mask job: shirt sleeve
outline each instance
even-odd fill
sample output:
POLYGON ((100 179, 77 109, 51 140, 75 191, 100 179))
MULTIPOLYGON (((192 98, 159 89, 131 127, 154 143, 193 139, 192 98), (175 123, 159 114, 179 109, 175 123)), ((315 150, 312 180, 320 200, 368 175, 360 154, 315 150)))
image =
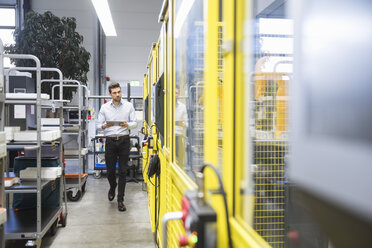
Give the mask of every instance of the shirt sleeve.
POLYGON ((183 109, 182 114, 182 119, 185 123, 187 129, 188 127, 188 121, 187 110, 185 105, 183 105, 183 107, 182 111, 183 109))
POLYGON ((103 106, 102 106, 99 112, 98 117, 96 121, 96 130, 102 130, 102 126, 106 120, 105 115, 103 113, 103 106))
POLYGON ((133 104, 130 105, 129 118, 128 125, 128 129, 135 129, 137 127, 137 123, 135 110, 133 106, 133 104))

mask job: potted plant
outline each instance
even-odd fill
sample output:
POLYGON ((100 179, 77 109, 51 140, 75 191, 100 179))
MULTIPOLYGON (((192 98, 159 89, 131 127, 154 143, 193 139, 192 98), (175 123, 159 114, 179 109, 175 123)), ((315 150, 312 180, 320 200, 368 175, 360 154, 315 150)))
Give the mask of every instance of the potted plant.
MULTIPOLYGON (((31 54, 36 56, 40 59, 42 67, 50 67, 57 68, 61 70, 65 79, 74 79, 86 84, 87 80, 87 73, 89 70, 89 65, 90 53, 82 46, 83 38, 76 30, 76 19, 69 17, 59 18, 49 11, 42 14, 31 11, 26 14, 22 29, 15 30, 14 35, 16 43, 5 48, 7 53, 16 54, 31 54)), ((63 93, 63 98, 71 100, 73 93, 78 88, 70 87, 65 87, 63 93)), ((21 67, 35 66, 33 61, 27 60, 12 60, 16 65, 21 67)), ((42 79, 59 78, 54 72, 42 72, 42 79)), ((52 84, 42 84, 42 92, 51 95, 52 84)), ((54 92, 57 100, 59 97, 59 92, 54 92)))

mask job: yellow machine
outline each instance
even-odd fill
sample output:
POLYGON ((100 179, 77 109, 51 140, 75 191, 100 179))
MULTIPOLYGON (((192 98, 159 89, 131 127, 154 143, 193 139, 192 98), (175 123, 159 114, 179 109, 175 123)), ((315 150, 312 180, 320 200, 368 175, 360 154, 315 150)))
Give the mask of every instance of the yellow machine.
POLYGON ((192 0, 165 0, 159 18, 162 25, 159 40, 153 44, 148 61, 147 72, 144 77, 144 126, 145 142, 143 159, 143 172, 149 196, 149 209, 152 227, 158 247, 284 247, 285 231, 284 157, 287 150, 287 91, 288 81, 283 74, 275 72, 255 72, 249 69, 253 63, 249 46, 251 41, 244 31, 250 26, 243 26, 251 17, 252 2, 240 0, 231 1, 214 1, 192 0), (250 116, 255 116, 255 124, 251 125, 250 116), (270 87, 270 82, 276 85, 274 93, 270 87), (278 159, 272 159, 273 153, 278 159))
MULTIPOLYGON (((300 191, 288 178, 288 160, 292 157, 288 137, 290 124, 288 118, 290 104, 289 89, 293 72, 293 20, 287 18, 285 13, 287 1, 213 0, 164 0, 159 18, 162 25, 158 41, 152 47, 144 80, 144 139, 143 172, 149 196, 149 209, 154 236, 158 247, 251 247, 300 248, 305 247, 330 248, 330 242, 318 229, 311 219, 302 213, 309 209, 293 196, 300 191)), ((315 206, 322 201, 307 196, 315 206)), ((307 106, 304 99, 297 99, 308 112, 307 106)), ((297 178, 304 178, 303 174, 297 171, 297 178)), ((299 4, 299 9, 306 5, 299 4)), ((310 170, 311 166, 302 169, 310 170)))

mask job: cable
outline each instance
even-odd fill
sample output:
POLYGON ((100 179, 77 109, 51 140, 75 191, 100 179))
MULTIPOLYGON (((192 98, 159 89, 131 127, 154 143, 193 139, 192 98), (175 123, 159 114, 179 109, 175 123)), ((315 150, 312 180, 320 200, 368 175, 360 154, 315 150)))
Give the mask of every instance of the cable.
MULTIPOLYGON (((147 167, 148 169, 149 163, 150 162, 146 163, 145 168, 144 167, 143 171, 146 171, 147 167)), ((148 159, 148 155, 146 159, 147 160, 148 159)), ((147 153, 148 153, 148 152, 147 151, 147 153)))
POLYGON ((229 219, 228 207, 226 197, 226 193, 224 189, 221 177, 219 173, 216 168, 212 165, 207 163, 205 163, 201 169, 201 171, 204 175, 204 169, 207 167, 211 168, 215 173, 218 179, 220 187, 220 190, 224 200, 225 210, 226 218, 226 222, 228 231, 229 245, 230 248, 233 248, 231 236, 231 231, 229 219))
POLYGON ((160 186, 160 184, 158 185, 157 186, 155 182, 155 184, 150 180, 152 179, 148 178, 151 184, 156 188, 160 186))
MULTIPOLYGON (((150 177, 148 178, 150 183, 155 187, 155 228, 155 239, 156 247, 159 247, 157 236, 157 231, 159 224, 159 220, 158 220, 160 213, 160 189, 159 189, 159 194, 157 193, 160 186, 160 173, 156 172, 158 173, 155 173, 155 184, 152 182, 150 177), (159 183, 156 182, 159 180, 159 183), (159 202, 159 204, 156 203, 159 202), (157 198, 158 195, 158 200, 157 198)), ((156 129, 156 133, 158 137, 160 137, 160 133, 155 123, 150 126, 150 134, 152 133, 152 129, 155 125, 156 129)), ((160 171, 160 168, 159 169, 160 171)))
POLYGON ((156 174, 156 181, 159 181, 158 183, 158 187, 156 187, 155 190, 155 226, 155 235, 156 243, 158 246, 159 247, 157 236, 157 232, 159 224, 160 206, 160 188, 159 188, 159 192, 157 193, 159 187, 160 187, 160 174, 156 174), (156 197, 158 194, 158 199, 157 201, 156 197), (159 204, 156 203, 159 202, 159 204), (157 207, 157 212, 156 210, 157 207), (158 208, 157 206, 158 204, 158 208))
MULTIPOLYGON (((155 203, 154 201, 155 205, 154 217, 155 223, 155 234, 154 232, 156 247, 159 247, 157 236, 157 230, 158 226, 157 217, 157 187, 155 187, 155 198, 154 196, 155 203)), ((157 176, 156 174, 155 180, 155 184, 157 184, 157 176)))
POLYGON ((152 132, 152 128, 155 126, 156 127, 155 123, 154 123, 150 126, 149 133, 151 137, 152 132))

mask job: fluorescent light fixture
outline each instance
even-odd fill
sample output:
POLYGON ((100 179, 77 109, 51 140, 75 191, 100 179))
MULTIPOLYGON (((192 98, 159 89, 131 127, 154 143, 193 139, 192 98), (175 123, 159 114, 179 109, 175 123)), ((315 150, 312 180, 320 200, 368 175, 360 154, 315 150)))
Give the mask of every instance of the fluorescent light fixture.
POLYGON ((179 10, 176 16, 177 16, 175 23, 175 29, 174 34, 176 38, 178 38, 180 34, 181 30, 182 27, 193 5, 195 1, 196 0, 183 0, 180 7, 179 6, 179 10))
POLYGON ((95 10, 100 22, 106 36, 117 36, 117 35, 113 21, 108 3, 108 0, 91 0, 95 9, 95 10))

